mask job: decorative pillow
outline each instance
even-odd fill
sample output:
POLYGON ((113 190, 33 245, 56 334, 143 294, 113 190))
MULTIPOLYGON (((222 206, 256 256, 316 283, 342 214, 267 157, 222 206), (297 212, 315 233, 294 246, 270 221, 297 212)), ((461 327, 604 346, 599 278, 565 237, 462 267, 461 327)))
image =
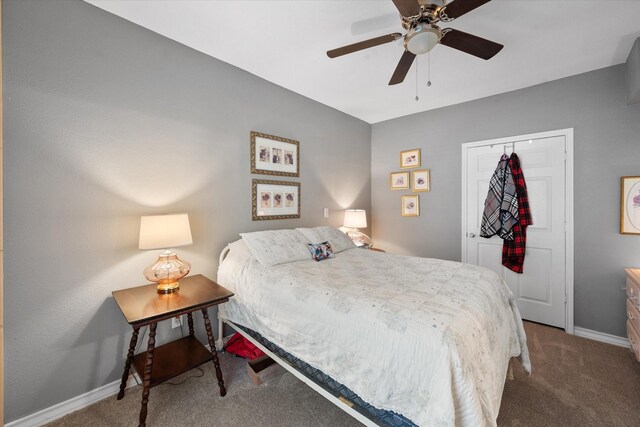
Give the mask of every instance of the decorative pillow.
POLYGON ((328 241, 323 242, 315 244, 311 243, 308 244, 308 248, 311 253, 314 260, 317 261, 321 261, 329 258, 333 258, 334 256, 333 250, 331 246, 328 241))
POLYGON ((352 240, 345 234, 337 228, 326 226, 319 226, 321 227, 309 228, 297 228, 296 230, 303 234, 308 240, 308 242, 319 242, 328 241, 332 247, 334 253, 338 253, 348 249, 356 247, 352 240))
POLYGON ((300 232, 291 229, 287 230, 273 230, 245 233, 241 233, 240 235, 254 257, 262 264, 266 266, 272 266, 285 263, 309 259, 309 254, 306 246, 308 242, 300 232))

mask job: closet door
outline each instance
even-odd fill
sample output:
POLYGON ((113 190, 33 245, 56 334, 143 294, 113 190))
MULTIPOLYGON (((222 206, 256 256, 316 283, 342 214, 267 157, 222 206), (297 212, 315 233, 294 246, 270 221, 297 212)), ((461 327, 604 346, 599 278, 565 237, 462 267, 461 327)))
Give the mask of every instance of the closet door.
POLYGON ((566 178, 566 136, 548 136, 526 140, 508 140, 486 145, 471 144, 463 148, 466 152, 466 182, 463 182, 466 210, 463 214, 464 251, 463 258, 465 262, 480 265, 495 271, 503 278, 512 290, 523 318, 545 324, 565 328, 566 248, 565 194, 566 178), (533 221, 533 225, 528 227, 524 274, 517 274, 501 265, 501 255, 503 240, 496 236, 489 239, 479 237, 483 211, 490 179, 503 152, 510 154, 513 150, 518 154, 526 182, 533 221))

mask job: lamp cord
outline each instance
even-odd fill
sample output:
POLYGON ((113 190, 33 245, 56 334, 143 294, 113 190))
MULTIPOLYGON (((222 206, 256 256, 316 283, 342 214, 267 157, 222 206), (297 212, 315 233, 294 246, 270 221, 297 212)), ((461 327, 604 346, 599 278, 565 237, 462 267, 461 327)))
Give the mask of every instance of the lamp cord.
POLYGON ((199 375, 193 375, 188 377, 181 381, 176 383, 172 382, 167 382, 167 384, 172 386, 176 386, 180 385, 193 378, 199 378, 203 376, 204 376, 204 371, 199 367, 194 368, 199 371, 199 375))
MULTIPOLYGON (((198 378, 204 376, 204 371, 199 367, 194 368, 199 371, 199 374, 190 376, 181 381, 176 383, 172 382, 167 382, 168 386, 169 385, 175 386, 180 385, 193 378, 198 378)), ((180 324, 180 329, 181 335, 184 339, 184 334, 182 322, 180 324)))
MULTIPOLYGON (((167 384, 174 386, 183 384, 187 381, 192 378, 198 378, 204 376, 204 371, 200 367, 196 367, 200 374, 190 376, 179 382, 175 383, 171 382, 167 382, 167 384)), ((148 330, 148 326, 143 329, 142 336, 139 340, 135 350, 133 354, 137 354, 141 346, 144 341, 144 338, 148 330)), ((138 376, 134 375, 134 379, 138 386, 142 385, 138 380, 138 376)), ((182 328, 182 323, 180 327, 181 336, 184 337, 184 332, 182 328)))

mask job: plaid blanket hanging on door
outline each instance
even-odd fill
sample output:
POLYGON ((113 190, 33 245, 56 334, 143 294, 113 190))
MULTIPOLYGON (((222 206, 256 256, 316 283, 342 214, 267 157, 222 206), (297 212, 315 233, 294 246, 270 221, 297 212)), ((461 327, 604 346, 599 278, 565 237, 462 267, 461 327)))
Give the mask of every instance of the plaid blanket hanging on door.
POLYGON ((489 238, 496 234, 506 240, 513 240, 513 227, 517 224, 519 211, 517 194, 515 185, 511 171, 509 167, 509 157, 505 154, 503 154, 498 165, 491 178, 488 192, 483 213, 480 234, 481 237, 489 238))
POLYGON ((518 223, 512 228, 514 240, 504 240, 502 254, 502 265, 517 273, 522 274, 526 248, 526 236, 527 226, 532 225, 533 223, 529 203, 527 189, 519 158, 516 153, 512 153, 508 165, 511 171, 515 185, 517 194, 518 210, 518 223))

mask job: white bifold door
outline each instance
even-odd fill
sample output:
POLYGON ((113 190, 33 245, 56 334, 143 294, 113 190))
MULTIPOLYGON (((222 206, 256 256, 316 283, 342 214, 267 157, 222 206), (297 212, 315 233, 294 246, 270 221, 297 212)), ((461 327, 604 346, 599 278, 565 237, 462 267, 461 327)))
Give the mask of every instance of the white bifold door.
MULTIPOLYGON (((567 231, 572 221, 568 221, 567 168, 567 149, 572 147, 572 132, 566 130, 540 134, 473 143, 463 144, 463 261, 486 267, 497 272, 506 282, 512 290, 523 318, 529 320, 558 327, 573 329, 572 306, 567 308, 567 291, 572 292, 572 285, 567 287, 567 268, 573 268, 567 260, 567 231), (479 236, 483 210, 490 179, 503 153, 510 154, 515 151, 519 156, 528 191, 533 223, 527 230, 527 246, 523 274, 518 274, 502 266, 501 259, 503 240, 496 236, 489 239, 479 236)), ((569 305, 574 301, 570 298, 569 305)))

